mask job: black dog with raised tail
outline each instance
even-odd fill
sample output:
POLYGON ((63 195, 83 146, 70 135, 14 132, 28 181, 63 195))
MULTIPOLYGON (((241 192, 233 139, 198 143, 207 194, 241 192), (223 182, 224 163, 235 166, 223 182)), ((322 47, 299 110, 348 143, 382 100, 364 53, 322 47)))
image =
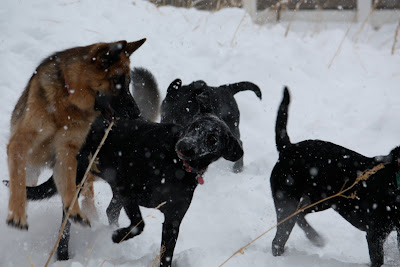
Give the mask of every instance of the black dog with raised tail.
POLYGON ((356 198, 338 197, 326 201, 288 220, 277 227, 276 235, 272 243, 272 252, 275 257, 284 254, 284 247, 296 222, 304 230, 308 239, 316 245, 322 245, 323 241, 316 231, 309 225, 305 218, 306 213, 332 208, 359 230, 365 231, 368 244, 371 262, 373 267, 381 266, 384 262, 383 245, 387 237, 393 230, 397 230, 398 240, 400 242, 400 187, 399 171, 400 148, 396 147, 388 155, 370 158, 338 145, 329 142, 318 140, 308 140, 292 144, 287 133, 288 108, 290 100, 289 90, 285 87, 284 96, 279 108, 276 124, 276 144, 279 154, 279 159, 273 169, 270 179, 272 194, 274 200, 278 223, 295 212, 299 207, 316 202, 337 193, 345 186, 350 186, 361 173, 381 163, 385 166, 367 179, 356 184, 346 195, 356 194, 356 198))

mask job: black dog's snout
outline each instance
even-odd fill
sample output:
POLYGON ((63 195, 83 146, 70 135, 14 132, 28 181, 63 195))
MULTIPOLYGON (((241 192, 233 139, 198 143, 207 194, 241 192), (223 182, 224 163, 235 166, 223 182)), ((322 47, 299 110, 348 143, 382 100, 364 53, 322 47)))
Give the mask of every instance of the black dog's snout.
POLYGON ((191 143, 184 140, 180 140, 176 145, 176 150, 180 156, 187 158, 190 158, 194 156, 196 152, 194 147, 191 143))

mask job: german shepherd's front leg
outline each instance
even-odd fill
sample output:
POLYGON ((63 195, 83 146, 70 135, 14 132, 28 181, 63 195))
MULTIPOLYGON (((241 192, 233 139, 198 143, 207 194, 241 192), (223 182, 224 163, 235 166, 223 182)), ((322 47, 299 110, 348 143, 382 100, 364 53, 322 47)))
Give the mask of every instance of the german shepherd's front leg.
POLYGON ((90 226, 90 222, 87 217, 80 209, 78 199, 73 204, 72 202, 77 190, 76 185, 76 178, 77 164, 76 155, 78 154, 81 144, 77 142, 73 139, 74 137, 72 129, 70 133, 66 133, 67 131, 62 132, 56 136, 58 142, 54 142, 57 144, 56 151, 56 159, 54 169, 53 176, 58 192, 60 193, 65 211, 71 208, 70 219, 83 225, 90 226))
POLYGON ((10 176, 10 186, 9 209, 7 219, 7 224, 14 227, 27 230, 28 228, 26 213, 25 209, 26 199, 26 174, 27 152, 29 148, 29 140, 25 140, 22 135, 15 134, 11 139, 7 147, 8 160, 8 164, 10 176))

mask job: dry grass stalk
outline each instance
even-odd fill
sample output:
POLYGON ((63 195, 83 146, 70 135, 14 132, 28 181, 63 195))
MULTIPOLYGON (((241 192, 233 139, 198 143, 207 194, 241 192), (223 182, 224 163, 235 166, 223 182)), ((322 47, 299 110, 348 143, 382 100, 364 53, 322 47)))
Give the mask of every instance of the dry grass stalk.
POLYGON ((35 266, 30 256, 28 254, 27 257, 31 267, 34 267, 35 266))
POLYGON ((56 242, 53 248, 45 265, 45 267, 47 267, 49 264, 58 246, 63 234, 63 231, 66 225, 72 210, 73 205, 74 205, 78 198, 80 192, 87 178, 91 168, 98 154, 108 135, 111 129, 114 124, 113 120, 108 127, 97 149, 89 163, 83 178, 81 182, 77 187, 77 189, 74 197, 67 212, 64 220, 60 229, 58 237, 56 242))
POLYGON ((374 174, 378 171, 384 168, 384 164, 380 163, 371 169, 365 171, 357 177, 353 184, 346 188, 345 187, 346 182, 342 188, 339 192, 309 205, 299 209, 295 212, 281 221, 276 224, 244 246, 237 251, 221 264, 219 267, 223 266, 225 264, 232 259, 235 255, 239 254, 244 254, 244 250, 248 248, 252 244, 256 241, 275 228, 298 214, 310 208, 328 200, 332 199, 336 197, 344 197, 348 198, 355 197, 355 191, 350 196, 344 195, 361 181, 367 180, 370 176, 374 174))
POLYGON ((233 47, 234 41, 236 39, 236 35, 239 29, 245 18, 247 14, 245 11, 244 14, 234 33, 233 37, 231 41, 231 47, 233 47))
POLYGON ((163 244, 161 247, 160 251, 157 255, 153 261, 152 266, 152 267, 156 267, 159 266, 160 260, 164 253, 165 253, 166 249, 165 245, 163 244))
POLYGON ((281 17, 281 15, 284 10, 287 6, 287 0, 279 0, 278 2, 272 5, 268 8, 269 11, 273 11, 276 12, 277 18, 276 16, 276 21, 279 22, 281 17))
POLYGON ((367 21, 368 21, 370 17, 373 13, 378 5, 381 1, 382 0, 375 0, 374 3, 371 8, 369 13, 362 23, 359 31, 355 34, 354 38, 355 44, 358 40, 358 37, 359 35, 363 30, 367 21))
MULTIPOLYGON (((107 262, 108 262, 109 258, 111 257, 111 252, 110 255, 105 258, 100 266, 101 267, 107 262)), ((163 202, 154 208, 154 209, 158 209, 157 210, 168 202, 165 201, 163 202)), ((130 233, 129 231, 118 243, 119 244, 125 240, 126 238, 130 233)), ((131 231, 142 223, 143 223, 143 219, 139 221, 131 230, 131 231)), ((110 251, 112 252, 114 250, 110 251)), ((151 215, 147 216, 148 217, 151 215)), ((162 255, 161 253, 160 255, 162 255)))
POLYGON ((346 32, 341 41, 339 46, 331 60, 329 64, 328 63, 328 68, 329 70, 332 65, 334 60, 339 54, 341 50, 343 44, 353 24, 351 21, 346 32))
POLYGON ((400 17, 399 20, 398 24, 396 28, 394 39, 394 40, 391 53, 393 56, 395 52, 395 48, 397 41, 397 39, 400 27, 400 17))
POLYGON ((299 11, 300 5, 306 0, 303 0, 299 1, 296 5, 296 7, 292 16, 291 17, 285 33, 285 37, 287 37, 288 34, 292 23, 294 19, 295 14, 299 11))

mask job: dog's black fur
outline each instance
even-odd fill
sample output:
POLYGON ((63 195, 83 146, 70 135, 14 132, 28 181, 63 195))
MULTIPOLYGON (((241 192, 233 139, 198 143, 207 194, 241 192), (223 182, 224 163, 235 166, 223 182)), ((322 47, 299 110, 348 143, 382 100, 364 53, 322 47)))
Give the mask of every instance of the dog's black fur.
MULTIPOLYGON (((252 91, 261 99, 262 95, 258 86, 249 82, 242 82, 216 87, 208 86, 203 80, 195 81, 188 85, 182 86, 182 81, 176 78, 170 85, 167 91, 167 94, 161 106, 161 122, 168 122, 177 123, 183 125, 187 125, 191 118, 200 111, 199 105, 196 99, 201 98, 203 102, 207 102, 210 108, 208 111, 217 116, 225 122, 235 137, 240 140, 239 122, 240 118, 240 114, 238 106, 234 96, 238 92, 248 90, 252 91)), ((234 172, 241 172, 243 168, 243 157, 235 163, 233 168, 234 172)))
MULTIPOLYGON (((348 194, 355 192, 357 197, 353 199, 349 198, 339 197, 328 200, 305 212, 319 211, 332 208, 359 230, 365 231, 368 244, 371 262, 373 267, 382 266, 384 259, 383 244, 391 231, 397 230, 400 242, 400 192, 396 178, 399 171, 398 163, 400 156, 400 148, 396 147, 386 156, 369 158, 343 147, 329 142, 317 140, 308 140, 293 144, 290 141, 286 128, 290 98, 288 90, 285 87, 283 99, 279 108, 276 125, 276 145, 279 152, 279 159, 273 169, 270 180, 273 198, 277 215, 277 222, 281 221, 296 211, 299 207, 316 202, 340 191, 344 185, 349 186, 353 183, 358 175, 367 169, 371 169, 380 163, 384 163, 385 167, 365 181, 359 182, 348 194)), ((277 232, 272 244, 272 252, 275 257, 283 254, 285 245, 296 222, 305 232, 310 241, 317 245, 322 245, 322 239, 318 234, 306 221, 303 212, 277 227, 277 232)))
MULTIPOLYGON (((161 255, 160 266, 171 266, 173 253, 178 236, 180 224, 191 202, 194 191, 198 184, 199 177, 211 163, 222 157, 231 161, 235 161, 242 157, 243 151, 240 142, 231 132, 225 122, 214 115, 206 112, 210 107, 199 98, 199 105, 203 113, 198 113, 183 127, 174 123, 153 123, 141 118, 131 119, 137 117, 137 113, 126 113, 124 105, 113 107, 116 113, 126 116, 119 119, 106 140, 98 155, 99 162, 96 167, 99 171, 95 175, 101 177, 109 183, 112 189, 113 197, 107 209, 107 214, 110 224, 117 224, 120 211, 123 207, 131 222, 130 226, 116 230, 111 238, 115 242, 119 242, 126 236, 126 240, 140 234, 143 230, 144 226, 138 205, 149 207, 155 207, 162 203, 167 202, 158 209, 164 214, 165 218, 163 225, 161 244, 165 246, 165 252, 161 255)), ((81 180, 88 165, 90 154, 95 151, 108 124, 99 118, 93 125, 85 143, 78 156, 77 183, 81 180)), ((40 199, 49 197, 56 194, 56 188, 52 179, 37 187, 27 188, 28 199, 40 199)), ((58 250, 58 259, 63 260, 68 259, 69 224, 68 223, 58 250)), ((117 99, 111 103, 126 103, 117 99)))

